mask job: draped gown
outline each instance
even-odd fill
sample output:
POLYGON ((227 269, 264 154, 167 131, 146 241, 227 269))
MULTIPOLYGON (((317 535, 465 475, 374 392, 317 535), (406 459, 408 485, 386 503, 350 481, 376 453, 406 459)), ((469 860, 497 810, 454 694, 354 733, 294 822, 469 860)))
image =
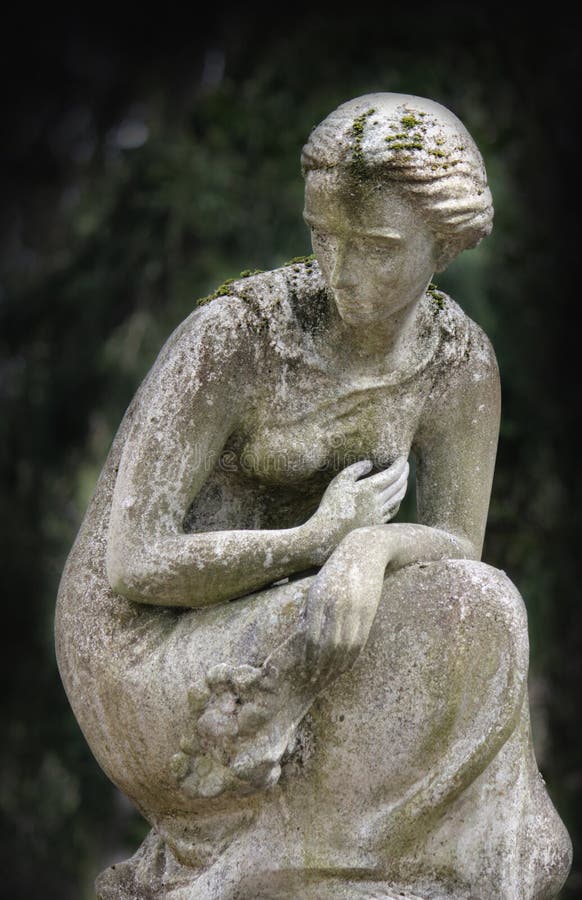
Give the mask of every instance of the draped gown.
MULTIPOLYGON (((199 384, 209 419, 220 423, 234 409, 219 455, 197 460, 206 469, 202 485, 182 515, 183 534, 292 527, 308 520, 332 477, 353 459, 372 459, 377 470, 416 450, 425 406, 442 384, 470 372, 473 379, 483 378, 493 351, 479 328, 446 295, 424 297, 425 351, 405 377, 367 376, 343 382, 316 351, 330 298, 315 263, 302 263, 239 281, 228 294, 198 308, 171 336, 123 420, 63 574, 57 606, 56 631, 59 667, 73 710, 100 766, 152 824, 152 831, 134 858, 105 872, 98 881, 99 897, 214 898, 443 897, 518 898, 555 896, 569 869, 570 842, 545 790, 532 750, 526 685, 528 658, 526 613, 520 595, 504 573, 475 560, 420 561, 386 575, 380 604, 367 644, 352 667, 316 697, 261 784, 241 785, 200 739, 198 722, 208 700, 208 673, 218 665, 260 667, 270 653, 297 632, 306 595, 317 573, 303 572, 244 597, 205 608, 180 608, 136 603, 111 590, 106 565, 109 525, 118 471, 134 435, 154 418, 166 367, 185 358, 184 377, 199 384), (242 374, 238 385, 227 376, 232 358, 242 374)), ((159 416, 160 441, 171 440, 173 421, 159 416)))

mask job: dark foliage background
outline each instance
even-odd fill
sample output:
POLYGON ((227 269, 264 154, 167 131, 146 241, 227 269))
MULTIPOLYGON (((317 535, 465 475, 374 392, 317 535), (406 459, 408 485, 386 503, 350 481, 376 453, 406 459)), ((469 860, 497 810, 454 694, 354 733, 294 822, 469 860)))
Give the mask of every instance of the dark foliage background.
MULTIPOLYGON (((0 657, 4 728, 0 746, 1 894, 11 899, 74 900, 91 897, 96 871, 135 849, 145 827, 96 766, 68 707, 56 670, 52 634, 54 603, 60 572, 121 414, 166 336, 217 283, 244 268, 271 268, 310 249, 301 217, 302 191, 297 158, 311 127, 342 100, 376 89, 428 95, 452 108, 466 124, 484 153, 497 210, 495 232, 478 250, 466 253, 439 281, 490 334, 498 353, 504 388, 504 414, 485 559, 509 572, 528 604, 532 647, 531 689, 537 755, 551 794, 577 843, 582 829, 582 775, 579 700, 582 618, 578 597, 580 490, 576 436, 578 337, 575 324, 576 210, 570 204, 578 153, 575 141, 576 31, 555 7, 539 16, 448 3, 326 15, 292 7, 280 18, 226 10, 190 24, 136 12, 135 22, 111 18, 105 25, 76 16, 7 27, 4 38, 0 316, 0 533, 4 646, 0 657)), ((582 869, 577 865, 563 897, 582 897, 582 869)))

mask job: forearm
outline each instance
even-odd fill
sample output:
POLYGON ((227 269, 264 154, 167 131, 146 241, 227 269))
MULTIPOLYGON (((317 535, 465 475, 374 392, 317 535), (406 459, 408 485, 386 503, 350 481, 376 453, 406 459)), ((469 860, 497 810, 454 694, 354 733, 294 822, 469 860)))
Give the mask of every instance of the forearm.
POLYGON ((282 578, 311 567, 317 563, 319 554, 316 524, 312 520, 295 528, 276 530, 238 530, 165 536, 148 540, 126 539, 110 534, 107 557, 107 574, 112 588, 129 599, 147 604, 190 607, 202 607, 237 598, 282 578))
POLYGON ((450 558, 469 559, 479 559, 479 553, 470 540, 459 535, 451 532, 420 524, 390 523, 384 527, 389 556, 388 571, 394 571, 416 562, 427 562, 450 558))
POLYGON ((340 542, 319 574, 317 582, 319 592, 328 593, 337 597, 342 593, 355 591, 362 596, 373 592, 379 570, 392 572, 416 562, 429 562, 444 559, 475 559, 479 556, 470 541, 455 534, 428 526, 413 524, 387 524, 376 526, 359 527, 353 530, 340 542))

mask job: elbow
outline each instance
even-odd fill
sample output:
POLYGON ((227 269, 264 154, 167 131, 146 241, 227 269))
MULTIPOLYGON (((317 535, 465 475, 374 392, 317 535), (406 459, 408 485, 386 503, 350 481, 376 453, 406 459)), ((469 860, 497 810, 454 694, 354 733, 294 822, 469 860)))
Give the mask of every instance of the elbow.
POLYGON ((137 562, 138 554, 129 552, 125 547, 114 546, 110 544, 107 549, 106 560, 106 573, 109 586, 113 592, 133 601, 140 602, 148 602, 145 590, 145 581, 143 569, 137 562))
POLYGON ((109 539, 106 556, 106 573, 109 586, 113 592, 132 602, 155 606, 190 607, 207 604, 194 602, 194 598, 204 596, 205 586, 195 566, 189 566, 186 573, 183 565, 174 564, 163 554, 147 548, 140 542, 113 540, 109 539))
POLYGON ((145 542, 139 539, 126 520, 115 514, 113 509, 108 531, 105 558, 105 572, 110 589, 115 593, 129 600, 140 602, 145 602, 144 589, 146 578, 147 558, 145 542))
POLYGON ((149 604, 164 603, 158 598, 160 591, 155 589, 159 579, 156 575, 153 561, 143 542, 133 539, 121 539, 110 530, 106 553, 105 564, 107 580, 112 591, 130 601, 149 604))

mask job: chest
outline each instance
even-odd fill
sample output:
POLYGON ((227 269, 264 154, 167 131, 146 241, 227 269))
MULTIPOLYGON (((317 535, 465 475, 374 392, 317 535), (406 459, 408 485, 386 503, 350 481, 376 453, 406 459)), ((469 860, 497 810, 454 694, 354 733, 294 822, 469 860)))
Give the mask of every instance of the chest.
POLYGON ((418 381, 391 385, 386 378, 362 377, 355 379, 333 379, 320 374, 299 385, 289 378, 262 403, 257 406, 252 427, 239 440, 236 452, 240 469, 252 479, 272 484, 284 484, 305 482, 324 473, 331 476, 359 458, 372 458, 376 468, 381 469, 391 464, 400 455, 408 455, 423 407, 428 387, 418 381))

